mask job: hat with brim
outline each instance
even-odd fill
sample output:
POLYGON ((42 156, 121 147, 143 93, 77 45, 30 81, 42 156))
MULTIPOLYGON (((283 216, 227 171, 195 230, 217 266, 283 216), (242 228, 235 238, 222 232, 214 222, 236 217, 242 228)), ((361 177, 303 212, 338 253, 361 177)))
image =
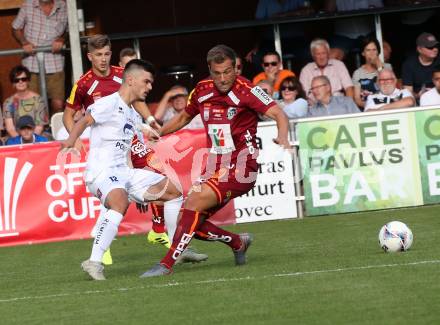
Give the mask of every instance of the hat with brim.
POLYGON ((434 47, 438 45, 439 43, 436 38, 433 34, 427 33, 426 32, 419 35, 416 41, 417 46, 422 47, 434 47))
POLYGON ((35 127, 35 123, 33 118, 32 117, 28 115, 24 115, 19 118, 16 125, 18 129, 29 128, 33 128, 35 127))

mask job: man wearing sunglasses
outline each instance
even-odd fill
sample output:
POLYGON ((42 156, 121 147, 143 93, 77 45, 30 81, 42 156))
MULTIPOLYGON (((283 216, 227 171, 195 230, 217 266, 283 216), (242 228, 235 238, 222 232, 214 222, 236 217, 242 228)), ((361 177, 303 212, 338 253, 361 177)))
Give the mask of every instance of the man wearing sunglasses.
POLYGON ((281 82, 287 77, 294 76, 296 75, 293 72, 282 68, 282 64, 280 56, 277 51, 271 51, 266 53, 263 57, 262 67, 264 71, 260 73, 253 78, 253 84, 257 85, 260 81, 265 80, 269 81, 271 83, 274 90, 274 98, 278 98, 278 94, 281 82))
POLYGON ((418 100, 423 93, 434 87, 432 80, 432 74, 435 66, 440 65, 439 50, 439 43, 435 36, 432 34, 424 32, 418 36, 416 42, 417 48, 417 55, 410 56, 404 63, 402 67, 402 79, 403 87, 413 93, 414 97, 418 100))

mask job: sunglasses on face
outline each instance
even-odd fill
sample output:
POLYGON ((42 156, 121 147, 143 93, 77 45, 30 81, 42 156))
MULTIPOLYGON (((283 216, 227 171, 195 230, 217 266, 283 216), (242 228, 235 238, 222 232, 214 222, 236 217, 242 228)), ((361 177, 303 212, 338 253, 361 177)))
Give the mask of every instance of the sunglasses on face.
POLYGON ((271 62, 264 62, 263 65, 265 67, 269 67, 270 65, 275 67, 276 66, 278 65, 278 62, 273 61, 271 62))
POLYGON ((22 78, 15 78, 13 79, 13 83, 17 83, 21 81, 21 82, 25 82, 29 81, 29 78, 25 77, 20 77, 22 78))
POLYGON ((288 90, 291 91, 295 91, 295 87, 291 86, 283 86, 279 88, 281 89, 279 90, 284 91, 288 90))

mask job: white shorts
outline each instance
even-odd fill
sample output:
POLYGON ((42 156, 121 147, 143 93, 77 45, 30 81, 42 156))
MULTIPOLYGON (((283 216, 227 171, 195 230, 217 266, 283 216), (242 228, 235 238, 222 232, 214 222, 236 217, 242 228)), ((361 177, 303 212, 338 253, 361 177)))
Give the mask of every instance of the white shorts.
POLYGON ((121 167, 123 168, 113 168, 104 170, 95 177, 89 174, 87 176, 86 184, 91 193, 99 199, 104 206, 106 197, 113 189, 120 188, 125 189, 129 195, 129 199, 141 203, 145 203, 144 195, 150 186, 157 184, 165 178, 163 175, 142 169, 134 169, 121 167))

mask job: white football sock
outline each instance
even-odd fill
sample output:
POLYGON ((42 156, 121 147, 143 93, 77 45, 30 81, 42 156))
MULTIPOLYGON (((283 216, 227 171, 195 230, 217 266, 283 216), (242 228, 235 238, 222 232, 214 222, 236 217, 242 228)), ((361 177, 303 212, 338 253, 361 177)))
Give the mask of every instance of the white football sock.
POLYGON ((183 196, 180 196, 180 197, 167 201, 164 202, 164 213, 165 225, 167 229, 167 233, 170 240, 172 242, 177 225, 177 221, 182 204, 183 200, 183 196))
POLYGON ((99 216, 96 221, 94 226, 93 227, 91 231, 91 235, 94 239, 96 236, 96 235, 98 227, 102 222, 105 214, 108 210, 104 205, 101 205, 100 213, 99 216))
POLYGON ((92 251, 90 258, 91 261, 101 262, 103 256, 105 252, 110 246, 113 240, 116 236, 118 231, 118 227, 123 217, 122 214, 114 210, 109 209, 104 215, 104 217, 102 221, 97 228, 96 236, 93 242, 92 251))

